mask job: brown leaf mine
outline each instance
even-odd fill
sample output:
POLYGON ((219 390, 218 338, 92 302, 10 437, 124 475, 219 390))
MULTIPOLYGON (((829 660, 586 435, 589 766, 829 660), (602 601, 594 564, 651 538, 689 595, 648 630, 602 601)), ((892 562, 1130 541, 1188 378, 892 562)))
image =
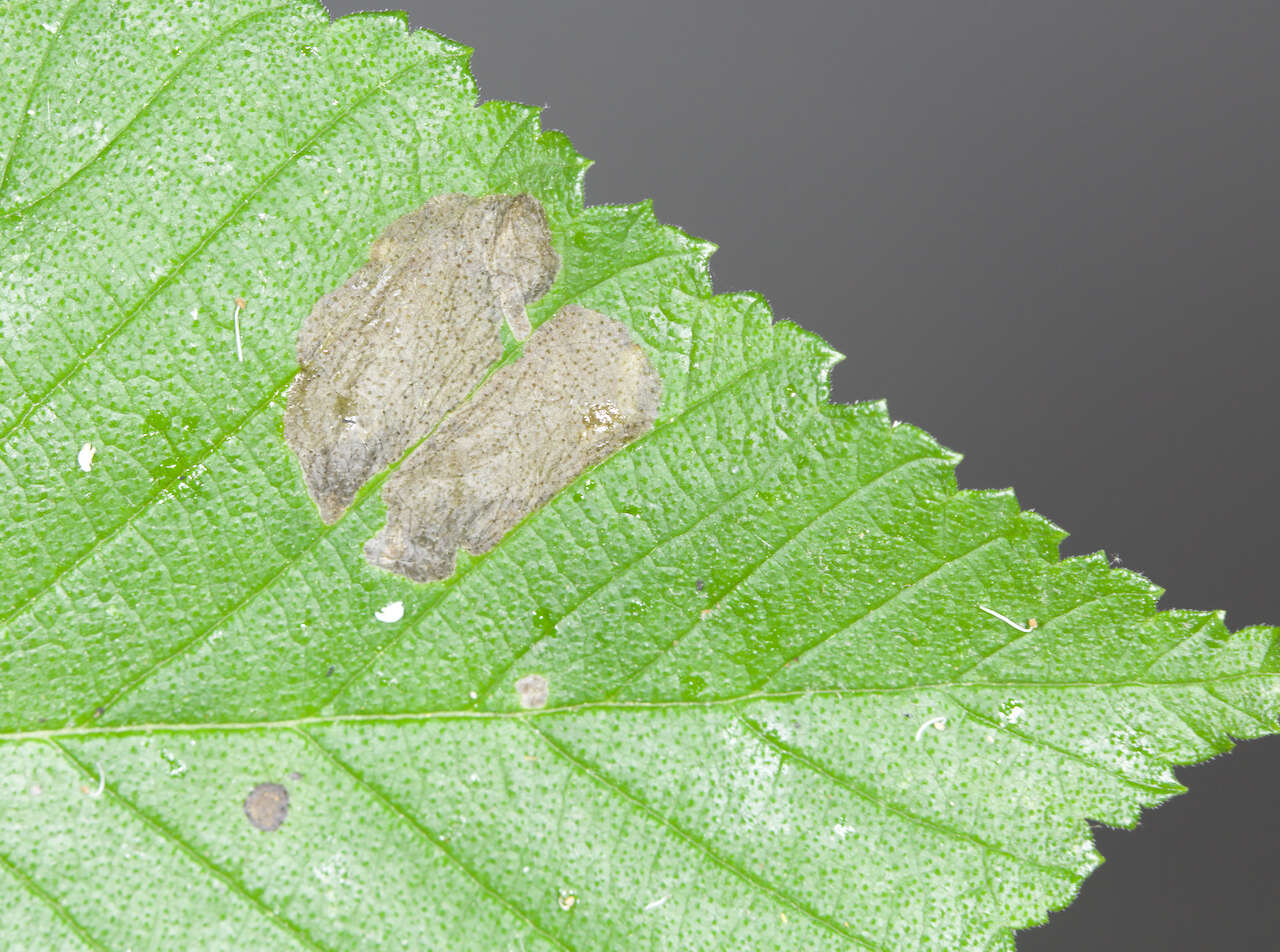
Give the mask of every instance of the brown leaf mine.
POLYGON ((369 259, 346 283, 320 298, 302 326, 296 349, 301 371, 288 391, 284 422, 285 439, 299 461, 310 494, 326 524, 337 520, 370 476, 396 461, 471 391, 501 352, 500 328, 504 319, 517 339, 528 337, 530 326, 524 307, 548 290, 560 266, 541 204, 530 195, 492 195, 476 198, 449 193, 395 220, 372 244, 369 259))
POLYGON ((365 556, 373 563, 417 581, 444 579, 453 573, 457 548, 477 554, 490 550, 513 527, 581 473, 650 429, 656 417, 662 385, 646 354, 619 321, 579 306, 567 305, 530 335, 520 360, 501 369, 406 460, 381 488, 388 513, 387 525, 365 545, 365 556))

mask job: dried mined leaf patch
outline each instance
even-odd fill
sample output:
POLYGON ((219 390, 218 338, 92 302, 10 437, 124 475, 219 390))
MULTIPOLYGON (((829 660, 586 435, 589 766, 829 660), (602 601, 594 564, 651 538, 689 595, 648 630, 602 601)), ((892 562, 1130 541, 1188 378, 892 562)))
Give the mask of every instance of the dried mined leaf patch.
POLYGON ((512 528, 583 471, 652 427, 661 395, 661 379, 621 322, 578 306, 566 306, 531 336, 525 306, 547 291, 559 268, 542 206, 530 195, 492 195, 476 198, 449 193, 395 220, 372 245, 368 262, 343 285, 321 298, 302 326, 296 348, 302 370, 288 394, 284 431, 324 522, 335 523, 365 483, 424 438, 452 411, 443 426, 410 456, 382 490, 389 510, 388 525, 364 547, 367 560, 416 581, 442 580, 453 573, 458 547, 477 555, 490 549, 512 528), (500 331, 504 320, 519 341, 529 337, 523 358, 499 372, 464 405, 502 349, 500 331))
POLYGON ((488 551, 513 527, 581 473, 654 425, 662 384, 647 356, 620 322, 578 306, 565 306, 529 339, 523 358, 496 374, 466 406, 460 406, 501 353, 501 325, 504 320, 519 341, 530 336, 526 305, 547 291, 559 268, 542 206, 530 195, 492 195, 476 198, 451 193, 437 198, 394 221, 372 244, 368 261, 346 283, 321 298, 303 323, 296 350, 302 370, 288 392, 284 435, 302 467, 306 484, 324 522, 335 523, 366 482, 426 437, 450 411, 457 411, 389 480, 382 493, 390 511, 388 525, 364 547, 369 562, 421 582, 451 576, 459 546, 475 554, 488 551))
POLYGON ((419 581, 442 579, 452 574, 458 547, 477 555, 493 548, 507 532, 581 473, 650 429, 656 418, 662 383, 643 349, 632 341, 626 327, 611 317, 571 304, 533 332, 519 361, 501 369, 388 479, 381 492, 388 511, 388 523, 365 547, 365 556, 375 564, 419 581))
POLYGON ((504 319, 518 339, 530 333, 524 307, 547 291, 560 268, 541 204, 529 195, 490 195, 478 198, 448 193, 395 220, 373 243, 368 261, 341 286, 321 297, 302 325, 296 352, 302 370, 287 394, 285 438, 302 467, 307 487, 326 524, 336 521, 368 479, 399 458, 472 391, 502 350, 500 329, 504 319))

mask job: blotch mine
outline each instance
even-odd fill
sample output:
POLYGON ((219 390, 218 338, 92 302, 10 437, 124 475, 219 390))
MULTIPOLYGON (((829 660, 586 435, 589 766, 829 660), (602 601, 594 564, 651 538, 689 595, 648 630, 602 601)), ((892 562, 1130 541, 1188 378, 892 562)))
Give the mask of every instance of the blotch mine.
POLYGON ((584 471, 653 428, 661 393, 661 380, 645 353, 619 321, 577 305, 566 305, 529 337, 520 360, 499 370, 389 477, 381 491, 388 513, 386 526, 364 546, 365 556, 374 564, 417 581, 442 580, 453 573, 458 548, 477 555, 494 548, 506 533, 584 471))
POLYGON ((284 419, 285 440, 299 461, 308 491, 325 523, 335 523, 367 480, 400 457, 473 390, 501 351, 501 325, 505 321, 519 340, 530 333, 525 307, 549 289, 560 267, 542 206, 530 195, 490 195, 477 198, 448 193, 395 220, 372 244, 367 262, 342 285, 321 297, 302 325, 296 346, 301 371, 288 391, 284 419))

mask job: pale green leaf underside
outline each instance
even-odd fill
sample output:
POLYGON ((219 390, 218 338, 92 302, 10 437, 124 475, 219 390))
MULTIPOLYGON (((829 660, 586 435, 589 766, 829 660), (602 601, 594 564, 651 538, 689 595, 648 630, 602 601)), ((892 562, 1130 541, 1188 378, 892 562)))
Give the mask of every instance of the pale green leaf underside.
POLYGON ((1154 611, 1158 589, 1098 557, 1057 561, 1058 530, 1004 493, 957 492, 951 455, 877 406, 826 403, 830 350, 747 295, 711 295, 706 244, 656 222, 647 206, 582 208, 583 160, 527 106, 476 103, 465 49, 383 15, 329 20, 308 3, 9 3, 1 13, 0 488, 7 517, 0 534, 0 934, 12 949, 1012 949, 1012 932, 1068 902, 1097 860, 1086 820, 1122 825, 1179 790, 1171 770, 1273 729, 1280 681, 1270 628, 1228 633, 1217 615, 1154 611), (361 263, 374 234, 401 212, 443 192, 533 192, 547 208, 564 270, 532 321, 574 301, 625 321, 665 379, 661 422, 651 434, 591 471, 448 583, 420 587, 366 565, 359 547, 383 520, 374 485, 335 527, 321 525, 279 433, 298 326, 313 302, 361 263), (290 816, 275 834, 253 830, 240 809, 248 790, 267 780, 290 788, 290 816), (549 709, 520 712, 512 684, 529 672, 549 679, 549 709), (244 363, 235 360, 231 308, 243 296, 244 363), (403 621, 384 625, 374 613, 393 599, 407 606, 403 621), (89 473, 76 463, 83 443, 97 450, 89 473))

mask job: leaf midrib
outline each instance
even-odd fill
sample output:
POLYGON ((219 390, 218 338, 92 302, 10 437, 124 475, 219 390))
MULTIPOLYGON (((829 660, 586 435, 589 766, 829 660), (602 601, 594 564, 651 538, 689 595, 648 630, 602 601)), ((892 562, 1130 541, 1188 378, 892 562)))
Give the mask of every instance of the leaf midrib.
POLYGON ((749 693, 697 700, 674 699, 653 701, 588 701, 536 710, 490 711, 458 708, 407 712, 328 714, 305 715, 294 718, 236 721, 171 722, 155 721, 109 725, 68 725, 56 728, 0 732, 0 743, 67 737, 91 737, 168 732, 176 733, 233 732, 361 723, 389 723, 446 720, 483 721, 540 718, 603 710, 698 710, 761 702, 789 701, 821 697, 865 697, 967 689, 1042 691, 1157 689, 1176 687, 1203 689, 1255 679, 1280 681, 1280 672, 1249 670, 1203 678, 1156 680, 1049 680, 1009 679, 957 681, 947 680, 883 686, 835 687, 749 693))

